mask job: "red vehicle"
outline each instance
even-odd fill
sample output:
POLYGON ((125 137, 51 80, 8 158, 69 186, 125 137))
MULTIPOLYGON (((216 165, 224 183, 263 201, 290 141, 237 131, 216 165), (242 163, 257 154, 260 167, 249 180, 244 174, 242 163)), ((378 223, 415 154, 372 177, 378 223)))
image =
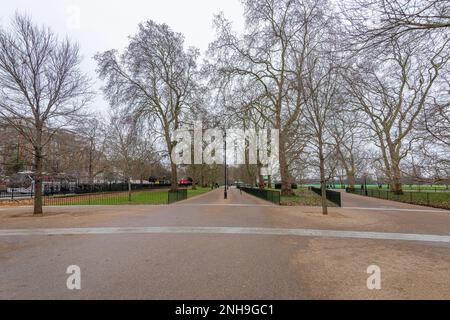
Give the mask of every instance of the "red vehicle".
POLYGON ((179 180, 179 185, 182 186, 191 186, 192 184, 192 179, 188 178, 183 178, 179 180))

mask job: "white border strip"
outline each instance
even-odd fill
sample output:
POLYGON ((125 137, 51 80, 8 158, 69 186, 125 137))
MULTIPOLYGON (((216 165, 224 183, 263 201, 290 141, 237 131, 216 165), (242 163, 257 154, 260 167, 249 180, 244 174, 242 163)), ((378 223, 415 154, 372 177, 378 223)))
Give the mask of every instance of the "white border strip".
POLYGON ((373 232, 326 230, 300 229, 263 228, 229 227, 115 227, 108 227, 104 228, 78 228, 44 229, 6 229, 0 230, 0 236, 39 236, 62 235, 90 235, 113 234, 213 234, 232 234, 255 235, 288 236, 317 237, 346 238, 388 240, 413 241, 450 243, 450 236, 444 235, 416 234, 373 232))

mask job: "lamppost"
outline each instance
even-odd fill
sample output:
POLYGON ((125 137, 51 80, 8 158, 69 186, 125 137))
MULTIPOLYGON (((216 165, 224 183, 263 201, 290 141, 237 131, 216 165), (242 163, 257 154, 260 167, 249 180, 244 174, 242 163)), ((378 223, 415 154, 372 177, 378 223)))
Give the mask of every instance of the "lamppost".
POLYGON ((226 134, 226 130, 224 130, 224 179, 225 183, 224 190, 224 199, 227 199, 227 187, 228 183, 227 178, 227 157, 226 159, 227 151, 226 153, 227 149, 226 134))
POLYGON ((365 195, 367 196, 368 195, 367 184, 367 175, 364 175, 364 179, 365 189, 365 195))

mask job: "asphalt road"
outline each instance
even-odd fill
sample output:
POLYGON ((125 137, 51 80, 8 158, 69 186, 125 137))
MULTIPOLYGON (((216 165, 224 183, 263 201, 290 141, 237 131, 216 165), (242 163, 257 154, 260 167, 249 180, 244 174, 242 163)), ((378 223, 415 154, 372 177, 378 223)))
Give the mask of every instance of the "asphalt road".
POLYGON ((415 298, 450 299, 450 243, 435 240, 450 236, 450 212, 393 203, 365 203, 364 199, 344 197, 344 205, 351 208, 333 209, 328 217, 321 216, 319 208, 282 208, 231 188, 228 200, 223 200, 223 190, 218 190, 171 206, 148 206, 48 208, 46 217, 40 218, 30 217, 29 208, 4 209, 0 211, 0 299, 287 299, 358 298, 362 299, 395 298, 406 299, 415 298), (382 271, 383 290, 374 291, 366 289, 367 267, 373 264, 379 265, 382 271), (68 290, 66 268, 75 264, 81 268, 81 290, 68 290), (5 234, 15 230, 15 235, 5 234))

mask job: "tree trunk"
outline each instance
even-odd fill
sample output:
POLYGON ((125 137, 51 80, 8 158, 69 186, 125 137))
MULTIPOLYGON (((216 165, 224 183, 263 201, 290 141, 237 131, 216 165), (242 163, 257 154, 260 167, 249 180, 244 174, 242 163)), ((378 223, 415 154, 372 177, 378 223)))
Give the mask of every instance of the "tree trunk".
POLYGON ((323 215, 328 215, 327 201, 326 194, 326 187, 325 182, 324 182, 321 177, 321 195, 322 211, 323 215))
POLYGON ((204 177, 204 165, 202 164, 200 168, 200 175, 201 173, 200 179, 201 187, 204 187, 205 186, 204 177))
POLYGON ((347 183, 349 188, 353 190, 355 189, 356 180, 355 177, 355 172, 353 170, 349 170, 348 172, 347 170, 347 183))
POLYGON ((401 180, 401 176, 400 167, 398 163, 393 161, 392 168, 392 177, 390 185, 391 185, 391 191, 395 193, 396 194, 403 194, 401 180))
POLYGON ((259 188, 263 188, 264 186, 263 187, 264 182, 264 179, 261 172, 262 170, 262 166, 261 162, 258 161, 257 166, 257 172, 258 182, 258 186, 259 188))
POLYGON ((321 190, 322 206, 322 211, 323 215, 327 215, 328 214, 327 201, 326 197, 325 172, 325 161, 323 153, 323 148, 322 143, 319 143, 319 157, 320 177, 321 190))
POLYGON ((178 186, 177 171, 177 167, 175 163, 171 162, 171 190, 173 191, 177 190, 178 186))
POLYGON ((402 187, 402 185, 400 181, 400 176, 394 173, 391 184, 390 185, 391 191, 395 193, 396 194, 403 194, 402 187))
POLYGON ((37 142, 39 146, 34 147, 34 160, 35 174, 34 181, 35 179, 34 211, 34 215, 43 215, 43 210, 42 205, 43 207, 42 188, 42 149, 40 146, 41 138, 38 132, 37 142))
POLYGON ((191 185, 192 190, 196 190, 199 182, 198 178, 198 174, 197 170, 200 168, 199 165, 195 164, 193 164, 192 167, 192 186, 191 185))
POLYGON ((132 194, 131 179, 131 177, 128 177, 128 201, 131 202, 132 194))
POLYGON ((279 164, 280 168, 281 184, 281 195, 284 196, 290 196, 293 194, 291 186, 290 179, 287 162, 286 155, 284 140, 281 136, 280 138, 279 153, 279 164))
POLYGON ((89 151, 89 156, 88 173, 88 182, 92 187, 93 183, 93 161, 92 148, 92 144, 91 147, 89 151))

